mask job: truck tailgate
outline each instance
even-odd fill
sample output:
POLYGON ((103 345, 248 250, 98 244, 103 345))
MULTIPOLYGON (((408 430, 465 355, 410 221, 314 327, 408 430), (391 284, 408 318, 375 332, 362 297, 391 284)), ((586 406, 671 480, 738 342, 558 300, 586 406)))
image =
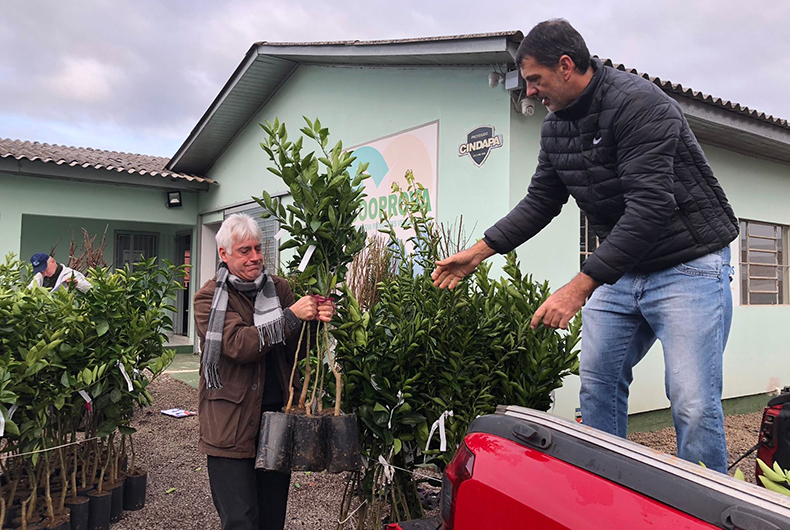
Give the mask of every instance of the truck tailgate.
POLYGON ((464 481, 457 492, 455 530, 467 528, 614 529, 670 528, 685 529, 723 528, 749 530, 790 529, 790 499, 699 466, 584 426, 529 409, 517 407, 500 407, 496 414, 479 418, 472 423, 464 442, 474 455, 474 469, 471 479, 464 481))

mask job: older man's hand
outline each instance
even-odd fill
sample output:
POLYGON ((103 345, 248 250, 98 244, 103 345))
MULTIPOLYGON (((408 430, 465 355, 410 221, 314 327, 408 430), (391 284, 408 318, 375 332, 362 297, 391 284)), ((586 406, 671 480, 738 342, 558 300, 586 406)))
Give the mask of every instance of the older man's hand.
POLYGON ((331 299, 317 296, 304 296, 290 306, 290 309, 298 319, 305 321, 320 320, 324 322, 330 322, 335 311, 334 304, 331 299))

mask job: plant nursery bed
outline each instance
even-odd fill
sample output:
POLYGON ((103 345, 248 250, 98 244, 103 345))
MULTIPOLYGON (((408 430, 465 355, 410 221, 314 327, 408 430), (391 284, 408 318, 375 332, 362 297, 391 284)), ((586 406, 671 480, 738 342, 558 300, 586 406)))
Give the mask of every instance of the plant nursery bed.
MULTIPOLYGON (((155 405, 136 412, 132 424, 138 431, 134 438, 138 462, 148 471, 148 487, 145 507, 138 511, 125 511, 120 521, 112 525, 112 530, 152 530, 162 528, 177 530, 219 529, 219 521, 210 496, 205 456, 197 452, 198 417, 172 418, 159 413, 162 409, 179 408, 196 411, 198 403, 197 390, 182 382, 163 375, 148 387, 155 405)), ((345 474, 309 473, 296 472, 292 476, 286 528, 290 530, 303 529, 328 530, 336 528, 337 512, 342 496, 345 474)), ((726 417, 725 421, 731 462, 755 443, 761 415, 753 413, 726 417)), ((675 451, 674 429, 668 428, 648 433, 636 433, 630 436, 632 440, 673 455, 675 451)), ((749 482, 754 482, 754 457, 750 456, 739 464, 749 482)))

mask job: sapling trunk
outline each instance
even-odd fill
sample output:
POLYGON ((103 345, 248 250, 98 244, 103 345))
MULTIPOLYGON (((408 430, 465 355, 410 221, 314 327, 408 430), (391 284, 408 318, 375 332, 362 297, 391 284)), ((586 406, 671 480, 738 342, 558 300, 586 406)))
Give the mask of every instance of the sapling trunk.
MULTIPOLYGON (((32 516, 36 508, 38 495, 37 492, 39 475, 33 467, 34 466, 28 466, 29 480, 31 489, 28 518, 32 518, 32 516)), ((36 466, 38 468, 41 464, 40 459, 36 466)))
POLYGON ((297 366, 299 353, 301 349, 301 346, 305 331, 308 326, 308 322, 303 322, 301 331, 296 350, 294 357, 294 361, 290 377, 289 386, 289 398, 285 410, 285 414, 290 413, 291 408, 293 403, 294 393, 293 383, 297 366))
MULTIPOLYGON (((318 335, 319 331, 316 330, 317 335, 316 346, 318 360, 316 370, 316 376, 315 380, 313 384, 313 389, 310 402, 308 409, 308 416, 312 416, 312 409, 315 402, 317 389, 319 384, 319 382, 322 378, 322 360, 320 357, 320 352, 318 347, 320 343, 318 339, 318 335)), ((319 400, 320 402, 320 395, 319 400)), ((309 360, 309 354, 308 357, 309 360)))
POLYGON ((0 530, 3 530, 6 516, 6 502, 4 497, 0 497, 0 530))
POLYGON ((115 483, 117 479, 117 463, 116 456, 117 452, 115 451, 114 440, 115 433, 114 432, 109 436, 108 449, 108 460, 110 473, 109 474, 110 482, 115 483))
POLYGON ((45 499, 48 519, 53 523, 55 516, 51 493, 51 472, 50 453, 45 453, 45 472, 44 476, 45 482, 44 486, 45 488, 45 499))
POLYGON ((342 386, 342 376, 336 364, 334 353, 332 351, 327 325, 325 323, 324 328, 324 335, 326 347, 330 368, 335 378, 335 397, 334 416, 340 416, 341 408, 342 386))
POLYGON ((131 456, 130 461, 129 472, 131 475, 135 475, 135 452, 133 442, 134 436, 133 434, 129 436, 129 444, 131 456))
POLYGON ((27 508, 29 500, 30 499, 26 499, 21 502, 21 515, 20 513, 21 521, 21 527, 23 530, 27 530, 27 518, 28 520, 27 512, 27 508))
POLYGON ((19 483, 21 479, 22 471, 22 459, 18 457, 14 459, 14 465, 13 478, 11 482, 11 487, 9 497, 9 503, 13 503, 15 498, 19 483))
POLYGON ((300 396, 299 404, 299 408, 304 408, 309 416, 311 412, 307 409, 305 401, 309 390, 309 386, 311 375, 310 352, 310 346, 311 336, 310 327, 308 324, 307 329, 307 346, 306 367, 304 381, 300 396))
POLYGON ((104 479, 108 466, 110 462, 109 454, 102 466, 101 471, 99 477, 97 488, 98 493, 103 493, 103 483, 104 479))
POLYGON ((77 477, 78 459, 78 447, 76 444, 72 447, 74 448, 73 453, 73 466, 71 471, 71 475, 72 491, 74 497, 77 497, 78 493, 77 492, 77 480, 76 475, 77 477))

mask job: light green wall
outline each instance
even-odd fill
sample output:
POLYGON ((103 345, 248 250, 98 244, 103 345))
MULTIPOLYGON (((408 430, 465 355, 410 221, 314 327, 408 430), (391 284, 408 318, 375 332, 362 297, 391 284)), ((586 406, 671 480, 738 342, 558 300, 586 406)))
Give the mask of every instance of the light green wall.
MULTIPOLYGON (((219 159, 207 176, 218 181, 221 185, 200 198, 200 210, 206 210, 246 200, 266 189, 270 192, 282 191, 284 187, 277 177, 267 172, 268 158, 258 145, 264 134, 258 124, 276 116, 287 124, 292 138, 303 125, 302 115, 320 118, 322 124, 330 128, 333 142, 342 139, 345 146, 356 145, 439 119, 439 147, 438 212, 441 220, 453 221, 463 213, 465 226, 478 225, 472 237, 478 237, 508 206, 507 176, 509 171, 509 98, 502 89, 490 89, 487 83, 488 70, 438 69, 353 68, 301 66, 219 159), (505 147, 493 150, 483 168, 476 167, 469 158, 458 156, 458 146, 465 141, 467 132, 481 125, 493 125, 499 133, 505 133, 505 147)), ((305 144, 311 148, 309 139, 305 144)))
POLYGON ((106 246, 103 256, 109 267, 114 266, 115 254, 115 231, 143 232, 156 233, 158 237, 158 247, 157 258, 175 261, 175 237, 177 232, 192 231, 193 227, 188 225, 167 225, 152 223, 138 223, 127 221, 107 221, 94 219, 68 218, 28 215, 23 215, 22 226, 21 257, 25 260, 37 252, 49 252, 52 246, 56 244, 55 257, 64 264, 68 256, 70 243, 73 235, 79 252, 82 248, 83 236, 81 229, 85 228, 91 236, 95 235, 94 248, 98 248, 106 226, 106 246))
MULTIPOLYGON (((21 242, 23 215, 105 220, 110 221, 137 221, 160 225, 194 226, 197 221, 197 192, 182 192, 183 207, 170 209, 165 207, 165 194, 163 190, 89 183, 17 175, 0 172, 0 251, 3 256, 10 252, 18 254, 23 250, 21 242)), ((72 236, 68 229, 68 240, 72 236)))
MULTIPOLYGON (((318 116, 331 130, 335 140, 342 138, 345 145, 355 145, 435 120, 439 120, 439 220, 448 223, 463 215, 467 235, 474 240, 523 198, 537 162, 540 127, 546 112, 540 105, 533 116, 525 117, 513 110, 504 89, 487 87, 487 70, 338 68, 310 66, 300 68, 219 159, 208 175, 222 184, 200 198, 200 210, 209 210, 244 201, 266 189, 270 192, 283 191, 283 184, 266 170, 269 161, 258 145, 264 135, 257 123, 277 116, 289 125, 292 137, 301 125, 301 115, 318 116), (493 152, 482 168, 478 168, 467 158, 458 158, 457 149, 468 131, 480 125, 493 125, 504 136, 505 146, 493 152)), ((739 288, 733 283, 735 310, 731 337, 725 356, 725 397, 760 393, 773 386, 790 383, 786 359, 790 349, 790 307, 739 307, 739 288)), ((704 146, 715 171, 739 217, 790 225, 790 212, 783 197, 790 197, 790 171, 788 167, 704 146)), ((548 280, 554 291, 572 278, 579 270, 579 211, 572 198, 558 217, 543 232, 517 250, 524 271, 538 281, 548 280)), ((636 369, 629 408, 632 413, 665 407, 662 349, 657 345, 636 369)), ((556 414, 572 418, 578 403, 579 378, 570 376, 557 394, 556 414)), ((501 258, 494 258, 495 271, 502 262, 501 258)))

